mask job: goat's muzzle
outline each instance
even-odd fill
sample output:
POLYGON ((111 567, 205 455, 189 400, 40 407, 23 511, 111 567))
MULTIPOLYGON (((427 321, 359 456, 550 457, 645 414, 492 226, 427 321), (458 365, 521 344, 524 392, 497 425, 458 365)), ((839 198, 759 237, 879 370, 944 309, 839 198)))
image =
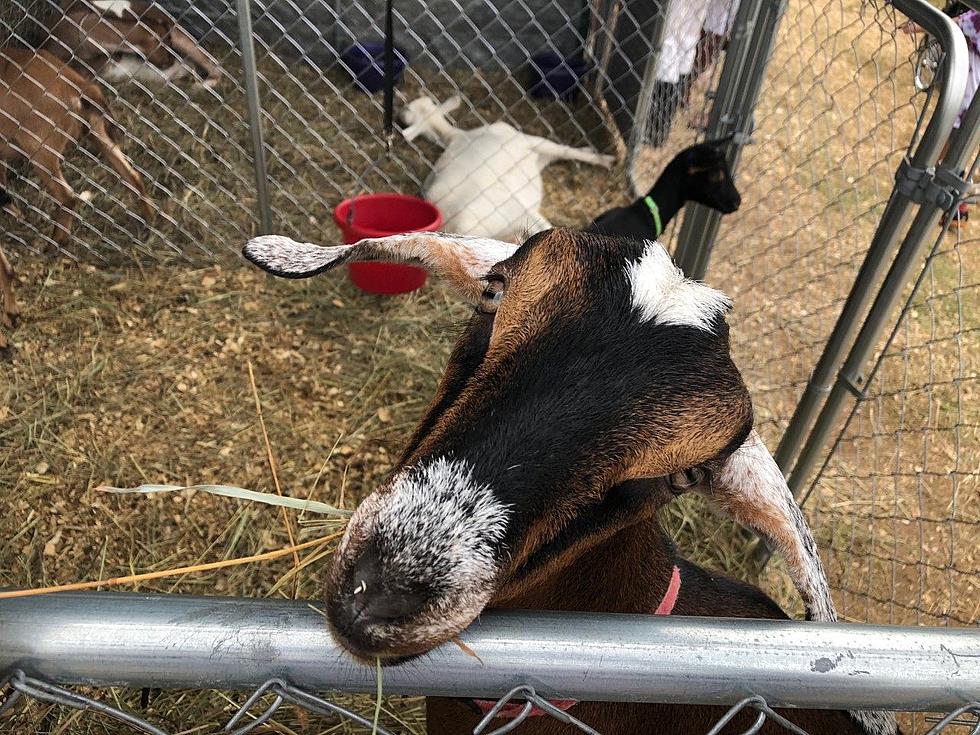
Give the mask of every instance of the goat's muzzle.
POLYGON ((431 598, 424 589, 394 586, 384 578, 381 562, 376 549, 370 547, 360 556, 348 578, 357 583, 353 587, 340 585, 330 591, 329 618, 335 639, 355 658, 366 661, 375 659, 392 660, 420 651, 400 650, 401 656, 391 654, 391 630, 411 627, 414 620, 422 616, 431 598))
POLYGON ((470 466, 459 460, 434 459, 412 468, 400 470, 390 483, 364 500, 353 515, 335 558, 327 589, 326 608, 328 621, 337 643, 356 659, 372 663, 377 657, 388 664, 429 651, 458 634, 478 616, 493 594, 503 552, 502 541, 508 512, 487 486, 474 481, 470 466))

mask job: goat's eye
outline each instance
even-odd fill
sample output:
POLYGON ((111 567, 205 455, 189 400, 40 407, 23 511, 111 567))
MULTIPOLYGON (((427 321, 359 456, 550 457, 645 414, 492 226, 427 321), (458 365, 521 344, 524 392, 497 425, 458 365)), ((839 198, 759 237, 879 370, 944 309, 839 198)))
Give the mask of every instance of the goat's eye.
POLYGON ((482 295, 480 309, 485 313, 495 313, 503 299, 505 288, 505 282, 499 278, 490 278, 482 295))

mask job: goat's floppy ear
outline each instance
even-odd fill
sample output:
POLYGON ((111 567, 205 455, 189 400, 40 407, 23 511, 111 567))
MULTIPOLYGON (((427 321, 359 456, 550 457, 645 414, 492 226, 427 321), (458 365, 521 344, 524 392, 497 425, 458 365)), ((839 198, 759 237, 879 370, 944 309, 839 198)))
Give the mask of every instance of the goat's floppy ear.
POLYGON ((803 599, 808 619, 831 622, 837 618, 827 579, 811 531, 776 462, 758 434, 753 430, 743 444, 727 459, 709 487, 698 488, 720 506, 736 521, 757 531, 784 554, 793 581, 803 599))
POLYGON ((490 239, 431 232, 417 232, 362 240, 352 245, 324 246, 298 242, 284 236, 274 235, 261 236, 248 241, 243 250, 244 257, 270 274, 287 278, 307 278, 354 261, 382 261, 418 264, 450 283, 464 300, 476 304, 484 289, 483 278, 495 264, 508 258, 516 251, 518 245, 490 239))

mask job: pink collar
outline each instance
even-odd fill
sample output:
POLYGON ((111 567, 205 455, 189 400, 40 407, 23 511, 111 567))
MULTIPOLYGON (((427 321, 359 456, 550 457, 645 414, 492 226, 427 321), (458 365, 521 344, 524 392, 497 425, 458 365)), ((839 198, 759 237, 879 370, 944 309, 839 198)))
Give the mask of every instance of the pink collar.
POLYGON ((671 578, 664 596, 654 613, 655 615, 664 616, 671 614, 676 604, 679 594, 681 586, 681 580, 679 567, 675 565, 673 567, 671 578))
MULTIPOLYGON (((653 614, 660 616, 666 616, 671 614, 676 604, 681 587, 681 579, 679 567, 674 564, 668 587, 663 598, 653 614)), ((503 719, 514 719, 522 712, 525 706, 524 702, 519 701, 506 704, 497 714, 496 718, 503 719)), ((474 699, 473 702, 484 716, 496 705, 497 701, 481 699, 474 699)), ((566 711, 577 704, 577 700, 549 700, 551 704, 562 711, 566 711)), ((532 717, 546 714, 539 707, 534 706, 528 716, 532 717)))

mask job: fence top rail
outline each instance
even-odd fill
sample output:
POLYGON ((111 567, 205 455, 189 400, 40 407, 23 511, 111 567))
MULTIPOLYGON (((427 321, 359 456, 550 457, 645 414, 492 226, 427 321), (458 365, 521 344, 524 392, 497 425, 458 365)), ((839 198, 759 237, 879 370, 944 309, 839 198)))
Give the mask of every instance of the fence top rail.
MULTIPOLYGON (((385 668, 385 693, 494 698, 520 684, 529 684, 545 697, 615 701, 660 701, 699 704, 731 704, 747 696, 761 695, 774 707, 922 710, 948 710, 980 697, 980 633, 976 629, 922 628, 768 620, 744 620, 546 612, 488 611, 462 635, 462 640, 479 658, 449 644, 408 665, 385 668)), ((16 669, 59 683, 171 688, 253 688, 274 675, 311 690, 376 691, 375 669, 355 665, 334 646, 317 602, 111 593, 68 593, 6 600, 0 604, 0 674, 16 669)))

